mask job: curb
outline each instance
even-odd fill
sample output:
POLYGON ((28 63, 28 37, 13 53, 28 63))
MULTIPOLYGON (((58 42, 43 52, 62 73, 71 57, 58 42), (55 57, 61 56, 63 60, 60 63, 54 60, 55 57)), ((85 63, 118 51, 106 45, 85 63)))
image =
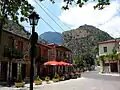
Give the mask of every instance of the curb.
POLYGON ((120 74, 114 73, 103 73, 99 72, 98 74, 106 76, 120 76, 120 74))

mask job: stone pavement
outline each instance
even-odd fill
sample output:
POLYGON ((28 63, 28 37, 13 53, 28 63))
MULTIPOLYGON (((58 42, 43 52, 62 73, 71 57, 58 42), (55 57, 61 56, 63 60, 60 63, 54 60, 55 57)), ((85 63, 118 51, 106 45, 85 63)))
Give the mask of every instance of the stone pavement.
MULTIPOLYGON (((56 85, 54 84, 58 85, 64 83, 62 84, 69 82, 77 80, 81 80, 80 79, 82 80, 84 78, 79 78, 77 79, 72 79, 64 81, 62 81, 54 83, 51 81, 50 80, 50 84, 46 84, 46 83, 47 82, 43 81, 42 85, 37 85, 33 84, 33 89, 38 89, 42 87, 43 89, 43 87, 47 87, 52 85, 56 85)), ((0 90, 29 90, 30 86, 30 84, 25 84, 25 86, 20 88, 17 88, 13 86, 14 87, 4 87, 0 86, 0 90)))

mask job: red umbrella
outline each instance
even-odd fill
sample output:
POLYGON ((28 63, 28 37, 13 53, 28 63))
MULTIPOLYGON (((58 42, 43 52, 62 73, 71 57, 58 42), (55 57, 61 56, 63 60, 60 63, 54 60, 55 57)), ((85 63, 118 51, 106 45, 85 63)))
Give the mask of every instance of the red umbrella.
POLYGON ((57 65, 62 66, 69 66, 69 63, 67 63, 62 61, 57 63, 59 64, 57 65))
POLYGON ((71 66, 73 65, 69 63, 69 66, 71 66))
POLYGON ((47 61, 49 62, 45 62, 44 65, 51 65, 55 66, 59 64, 58 63, 57 61, 47 61))

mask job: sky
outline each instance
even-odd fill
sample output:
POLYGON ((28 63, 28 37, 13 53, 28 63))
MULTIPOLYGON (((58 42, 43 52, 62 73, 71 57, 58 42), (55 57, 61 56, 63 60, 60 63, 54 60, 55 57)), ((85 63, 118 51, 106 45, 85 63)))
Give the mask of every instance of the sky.
MULTIPOLYGON (((35 8, 35 11, 38 13, 41 18, 39 21, 37 26, 36 27, 36 31, 39 35, 45 32, 51 31, 55 32, 54 31, 62 33, 64 31, 66 31, 72 29, 78 28, 80 26, 85 24, 92 25, 106 32, 115 38, 120 37, 120 4, 120 0, 111 0, 111 4, 104 9, 102 10, 94 10, 93 6, 96 5, 96 2, 91 1, 87 3, 81 8, 76 5, 71 6, 69 9, 70 10, 64 10, 60 8, 65 4, 61 1, 63 0, 56 0, 55 4, 53 4, 48 0, 43 1, 41 2, 38 0, 28 0, 28 2, 32 4, 35 8), (53 20, 50 18, 51 16, 53 19, 53 20), (44 23, 47 22, 48 24, 44 23), (42 8, 40 7, 41 5, 42 7, 42 8), (48 9, 48 10, 46 9, 47 7, 48 9), (47 13, 47 14, 45 13, 46 11, 47 13), (57 23, 57 24, 55 23, 56 21, 57 23), (44 9, 45 11, 42 10, 44 9), (48 14, 50 15, 47 15, 48 14)), ((31 31, 31 25, 30 27, 29 23, 23 22, 25 23, 22 23, 26 30, 31 31)))

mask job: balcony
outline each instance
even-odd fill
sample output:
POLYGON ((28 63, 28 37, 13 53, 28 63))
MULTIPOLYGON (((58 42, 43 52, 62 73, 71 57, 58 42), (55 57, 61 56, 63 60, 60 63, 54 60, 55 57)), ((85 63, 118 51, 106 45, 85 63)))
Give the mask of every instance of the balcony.
POLYGON ((42 64, 48 61, 48 56, 42 56, 40 57, 41 56, 37 57, 36 62, 42 63, 42 64))
POLYGON ((19 59, 23 58, 24 56, 23 52, 20 51, 14 48, 10 48, 6 46, 4 48, 4 57, 12 58, 19 59))

